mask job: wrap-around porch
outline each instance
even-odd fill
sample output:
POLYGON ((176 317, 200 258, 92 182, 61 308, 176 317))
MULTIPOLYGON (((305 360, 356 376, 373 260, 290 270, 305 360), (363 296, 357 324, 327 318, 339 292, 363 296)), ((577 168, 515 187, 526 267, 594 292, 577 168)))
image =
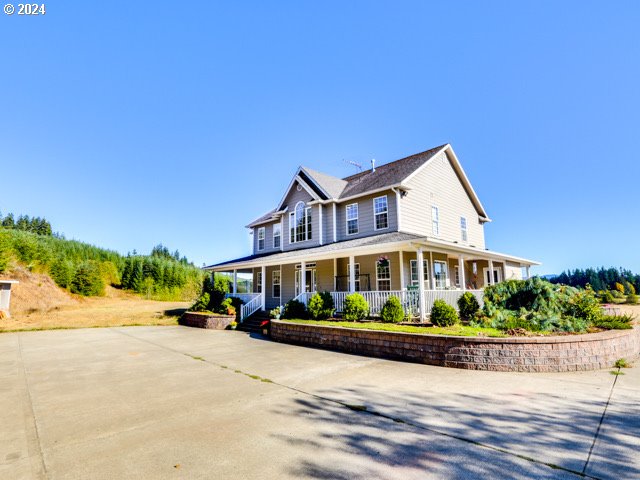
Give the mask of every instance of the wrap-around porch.
POLYGON ((371 317, 379 315, 381 308, 391 295, 398 297, 408 315, 423 320, 427 318, 435 299, 441 299, 457 308, 457 301, 466 290, 472 292, 482 305, 483 287, 508 279, 518 279, 529 276, 529 266, 502 258, 493 258, 488 255, 466 255, 459 252, 448 252, 442 250, 417 248, 387 251, 340 256, 340 251, 332 258, 308 259, 287 263, 256 266, 249 268, 237 268, 225 271, 231 278, 231 291, 229 295, 240 297, 245 303, 242 308, 241 320, 259 310, 267 311, 295 299, 307 304, 314 292, 328 291, 332 294, 337 314, 342 312, 344 299, 350 292, 360 292, 369 304, 371 317))

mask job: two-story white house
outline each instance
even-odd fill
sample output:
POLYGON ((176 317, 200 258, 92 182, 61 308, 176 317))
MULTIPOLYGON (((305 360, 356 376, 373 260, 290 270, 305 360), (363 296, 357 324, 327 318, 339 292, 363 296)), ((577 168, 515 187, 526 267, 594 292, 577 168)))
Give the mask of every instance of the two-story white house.
POLYGON ((314 291, 331 291, 339 313, 346 293, 359 291, 369 302, 372 315, 377 315, 389 295, 396 295, 413 314, 424 320, 436 298, 441 298, 453 305, 464 291, 471 291, 481 300, 483 287, 507 279, 519 279, 529 275, 529 267, 537 262, 485 249, 484 225, 491 221, 450 145, 446 144, 342 179, 299 166, 275 208, 247 225, 253 236, 253 255, 209 266, 206 270, 233 274, 233 292, 247 302, 243 307, 242 319, 258 310, 271 309, 295 298, 306 303, 314 291), (237 293, 238 273, 252 273, 252 293, 237 293))

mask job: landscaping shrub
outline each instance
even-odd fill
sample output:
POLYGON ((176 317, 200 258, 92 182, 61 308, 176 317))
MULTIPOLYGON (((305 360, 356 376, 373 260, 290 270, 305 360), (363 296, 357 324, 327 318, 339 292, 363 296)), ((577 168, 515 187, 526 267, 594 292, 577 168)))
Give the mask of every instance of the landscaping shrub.
POLYGON ((593 322, 593 326, 604 329, 612 330, 613 329, 629 329, 633 328, 631 324, 634 318, 630 315, 626 314, 624 315, 604 315, 599 319, 593 322))
POLYGON ((625 290, 624 285, 618 282, 615 282, 614 286, 614 290, 622 294, 624 294, 625 290))
POLYGON ((287 319, 303 319, 307 318, 307 313, 305 305, 301 302, 297 300, 290 300, 284 307, 282 314, 282 318, 287 319))
POLYGON ((625 287, 625 292, 628 294, 636 294, 636 290, 634 285, 631 283, 627 281, 624 283, 625 287))
POLYGON ((430 318, 431 321, 434 325, 444 327, 454 325, 459 322, 459 318, 455 308, 450 305, 443 300, 442 299, 435 300, 431 311, 430 318))
POLYGON ((403 309, 399 298, 395 296, 390 296, 383 306, 380 313, 383 322, 392 323, 396 323, 401 322, 404 318, 405 314, 403 309))
POLYGON ((103 294, 105 285, 101 276, 100 268, 98 263, 94 261, 87 261, 78 265, 71 284, 71 292, 85 296, 98 296, 103 294))
POLYGON ((616 289, 614 289, 610 291, 610 292, 613 298, 620 299, 624 298, 624 293, 616 289))
POLYGON ((634 293, 630 293, 626 298, 626 303, 629 304, 635 305, 638 304, 638 296, 634 293))
POLYGON ((221 302, 219 306, 216 307, 215 313, 217 313, 225 315, 234 315, 236 314, 236 310, 232 303, 232 302, 231 298, 226 298, 221 302))
POLYGON ((344 302, 343 316, 346 321, 357 321, 365 319, 369 313, 369 305, 365 298, 360 293, 353 293, 346 296, 344 302))
POLYGON ((605 291, 600 295, 600 299, 601 303, 606 303, 604 304, 610 303, 614 303, 614 298, 610 291, 605 291))
POLYGON ((208 292, 204 292, 196 301, 189 310, 196 312, 201 312, 209 310, 210 296, 208 292))
POLYGON ((473 319, 480 308, 479 304, 475 296, 470 292, 465 292, 457 301, 460 317, 465 320, 469 320, 473 319))
POLYGON ((241 308, 245 303, 241 298, 232 296, 233 297, 229 297, 231 304, 234 308, 238 317, 240 316, 241 308))
POLYGON ((320 293, 316 292, 311 298, 307 308, 308 312, 312 319, 318 320, 319 319, 327 319, 333 317, 334 307, 334 303, 333 298, 329 292, 324 292, 320 293))

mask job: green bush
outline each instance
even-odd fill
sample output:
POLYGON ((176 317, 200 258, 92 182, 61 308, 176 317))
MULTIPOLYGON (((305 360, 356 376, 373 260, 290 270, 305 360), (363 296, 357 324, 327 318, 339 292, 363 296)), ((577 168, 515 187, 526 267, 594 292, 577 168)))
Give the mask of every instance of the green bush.
POLYGON ((204 292, 196 301, 189 310, 196 312, 209 311, 210 296, 208 292, 204 292))
POLYGON ((316 320, 321 319, 327 319, 333 317, 334 307, 334 303, 333 298, 329 292, 316 293, 316 291, 309 301, 307 309, 311 318, 316 320))
POLYGON ((60 258, 51 265, 50 270, 50 275, 57 285, 63 288, 68 289, 70 288, 74 278, 75 270, 73 262, 60 258))
POLYGON ((301 302, 297 300, 290 300, 284 307, 281 317, 285 319, 303 319, 307 318, 307 313, 305 305, 301 302))
POLYGON ((380 313, 381 318, 383 322, 392 323, 396 323, 401 322, 404 318, 405 314, 403 309, 399 298, 395 296, 390 296, 383 306, 380 313))
POLYGON ((626 299, 626 303, 629 304, 635 305, 638 304, 638 297, 635 293, 631 293, 627 295, 626 299))
POLYGON ((217 313, 225 315, 235 315, 236 313, 236 308, 233 306, 231 298, 226 298, 214 309, 215 313, 217 313))
POLYGON ((71 283, 71 292, 85 296, 98 296, 103 294, 105 285, 101 276, 100 268, 98 263, 94 261, 87 261, 78 265, 71 283))
POLYGON ((611 330, 614 329, 629 329, 633 328, 631 324, 634 318, 630 315, 627 314, 623 315, 607 315, 603 316, 599 319, 593 322, 593 326, 600 328, 611 330))
POLYGON ((357 321, 365 319, 369 313, 369 305, 365 298, 360 293, 353 293, 346 296, 344 301, 343 316, 346 321, 357 321))
POLYGON ((606 290, 608 291, 603 291, 600 295, 600 299, 601 303, 607 304, 608 303, 614 303, 614 298, 610 291, 606 290))
POLYGON ((459 318, 455 308, 450 305, 443 300, 442 299, 435 300, 431 311, 430 318, 431 321, 434 325, 444 327, 454 325, 459 322, 459 318))
POLYGON ((460 315, 461 318, 467 321, 473 319, 480 308, 479 304, 475 296, 470 292, 465 292, 458 300, 457 302, 460 315))
POLYGON ((8 236, 0 228, 0 273, 4 272, 8 268, 10 259, 10 240, 8 236))
POLYGON ((612 290, 610 292, 613 298, 620 299, 624 298, 624 293, 616 289, 612 290))

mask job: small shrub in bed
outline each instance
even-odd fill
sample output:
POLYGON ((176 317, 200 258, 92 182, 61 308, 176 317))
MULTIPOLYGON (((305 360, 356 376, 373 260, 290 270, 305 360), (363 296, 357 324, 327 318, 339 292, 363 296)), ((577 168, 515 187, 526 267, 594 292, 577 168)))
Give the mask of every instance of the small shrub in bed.
POLYGON ((448 304, 443 300, 438 299, 435 300, 431 311, 430 320, 434 325, 443 327, 454 325, 459 322, 459 318, 455 308, 448 304))
POLYGON ((600 318, 592 323, 593 326, 600 328, 609 330, 618 329, 631 329, 632 327, 631 323, 634 317, 630 315, 626 314, 624 315, 605 315, 600 318))
POLYGON ((458 300, 457 302, 460 315, 461 318, 465 320, 469 320, 473 319, 480 308, 479 304, 475 296, 470 292, 465 292, 458 300))
POLYGON ((334 303, 333 298, 329 292, 316 293, 309 299, 308 312, 312 319, 318 320, 318 319, 322 320, 327 319, 332 317, 334 312, 334 303))
POLYGON ((301 302, 297 300, 290 300, 284 307, 282 314, 282 318, 287 319, 303 319, 307 318, 307 313, 305 305, 301 302))
POLYGON ((205 292, 196 300, 196 301, 189 310, 196 312, 200 312, 207 311, 210 301, 210 297, 209 293, 205 292))
POLYGON ((380 313, 382 321, 388 323, 396 323, 401 322, 404 318, 405 314, 403 309, 399 298, 395 296, 390 296, 383 306, 380 313))
POLYGON ((362 320, 368 316, 369 312, 369 305, 365 298, 360 293, 353 293, 346 296, 344 302, 343 316, 346 321, 357 321, 362 320))
POLYGON ((626 303, 629 304, 635 305, 638 304, 638 297, 636 294, 632 293, 630 293, 626 298, 626 303))

